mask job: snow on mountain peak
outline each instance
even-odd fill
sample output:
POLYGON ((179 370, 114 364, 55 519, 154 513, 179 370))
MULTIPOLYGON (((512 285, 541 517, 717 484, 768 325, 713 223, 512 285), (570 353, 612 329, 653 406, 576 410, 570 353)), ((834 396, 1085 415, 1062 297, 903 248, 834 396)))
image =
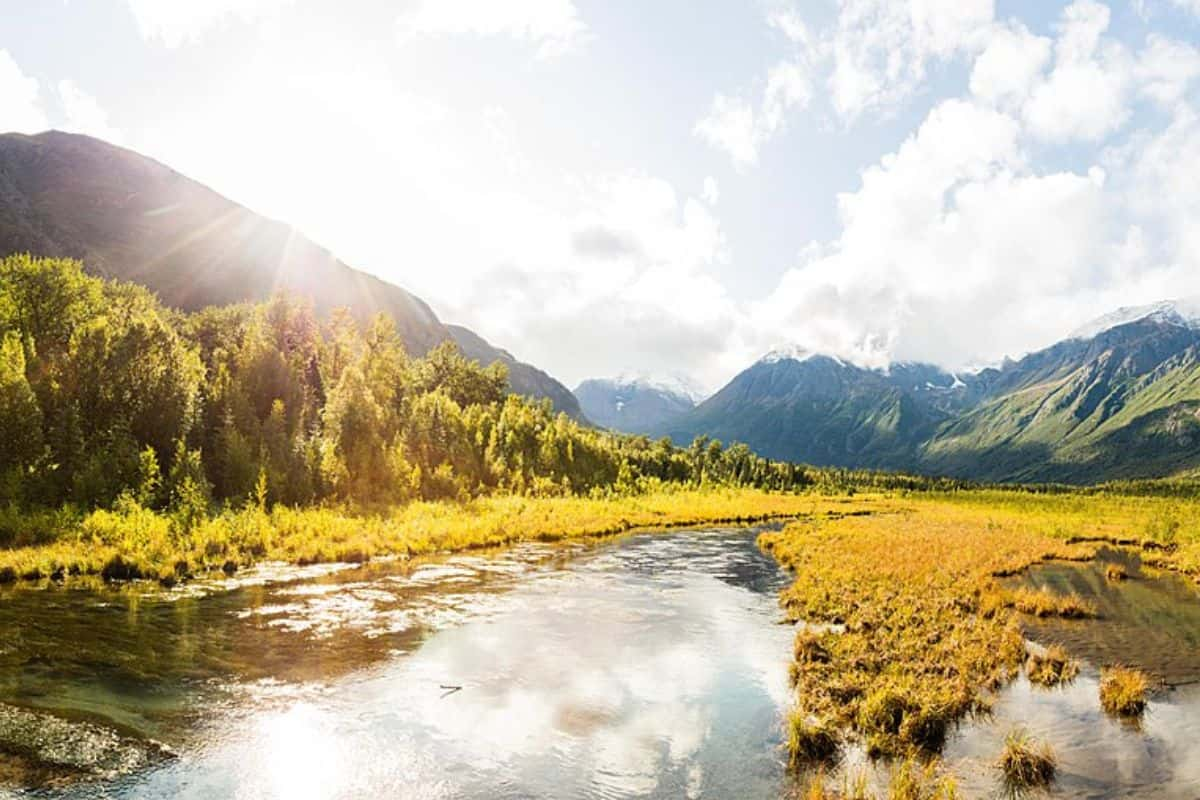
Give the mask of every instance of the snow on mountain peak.
POLYGON ((707 395, 696 383, 686 376, 678 373, 672 373, 665 375, 653 375, 643 372, 623 372, 611 379, 613 384, 618 387, 642 387, 655 391, 684 397, 697 404, 703 400, 707 395))
MULTIPOLYGON (((824 355, 795 344, 789 344, 773 348, 759 360, 759 363, 772 364, 787 361, 803 362, 824 355)), ((844 366, 845 362, 837 356, 830 355, 826 357, 844 366)))
POLYGON ((1196 329, 1200 329, 1200 296, 1183 299, 1162 301, 1148 305, 1124 307, 1096 319, 1071 333, 1068 339, 1085 340, 1093 338, 1111 329, 1134 322, 1146 320, 1196 329))

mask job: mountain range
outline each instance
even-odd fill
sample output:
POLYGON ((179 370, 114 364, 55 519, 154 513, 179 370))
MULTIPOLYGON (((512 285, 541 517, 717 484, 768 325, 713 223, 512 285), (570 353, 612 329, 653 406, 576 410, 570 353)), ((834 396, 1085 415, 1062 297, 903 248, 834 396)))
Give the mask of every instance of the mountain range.
POLYGON ((985 480, 1076 483, 1169 475, 1200 468, 1200 302, 1166 301, 1149 306, 1122 309, 1083 328, 1062 341, 1017 360, 969 374, 953 374, 933 365, 901 362, 886 369, 866 369, 830 356, 795 349, 774 351, 744 371, 704 403, 651 431, 685 443, 701 433, 726 441, 742 441, 765 456, 824 465, 897 469, 985 480))
POLYGON ((567 388, 541 370, 522 362, 463 327, 445 325, 423 300, 397 286, 353 268, 285 223, 265 218, 153 159, 87 136, 51 131, 35 135, 0 134, 0 256, 18 252, 81 259, 86 271, 99 276, 136 282, 154 290, 164 303, 184 310, 248 301, 262 301, 281 289, 311 299, 321 315, 342 306, 363 320, 381 311, 393 316, 408 352, 421 356, 441 341, 454 340, 467 356, 486 364, 499 360, 508 365, 510 384, 514 392, 551 399, 557 408, 580 418, 579 404, 567 388))
POLYGON ((585 380, 573 391, 586 417, 597 425, 621 432, 640 434, 652 432, 691 411, 703 397, 701 392, 682 377, 674 376, 668 379, 655 379, 645 375, 624 374, 614 378, 585 380))

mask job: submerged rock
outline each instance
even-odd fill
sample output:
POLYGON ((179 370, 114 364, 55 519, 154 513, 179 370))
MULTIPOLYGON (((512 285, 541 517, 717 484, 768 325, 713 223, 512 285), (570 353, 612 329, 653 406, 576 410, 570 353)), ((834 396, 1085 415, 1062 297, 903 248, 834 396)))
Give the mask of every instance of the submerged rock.
POLYGON ((10 771, 23 776, 21 783, 62 783, 77 779, 112 779, 144 768, 173 756, 167 748, 156 742, 125 735, 105 726, 91 722, 65 719, 48 713, 0 704, 0 760, 9 760, 10 771))

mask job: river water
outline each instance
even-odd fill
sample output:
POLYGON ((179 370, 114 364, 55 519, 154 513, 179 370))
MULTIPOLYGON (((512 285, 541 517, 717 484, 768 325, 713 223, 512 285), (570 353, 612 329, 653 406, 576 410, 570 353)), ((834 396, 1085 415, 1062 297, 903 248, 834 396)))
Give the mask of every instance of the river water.
MULTIPOLYGON (((780 623, 776 594, 790 580, 754 543, 758 529, 720 529, 632 535, 585 543, 524 545, 495 552, 354 567, 266 568, 170 591, 136 584, 117 590, 81 584, 7 587, 0 597, 0 797, 133 798, 775 798, 793 793, 780 741, 793 629, 780 623)), ((1112 550, 1097 564, 1042 564, 1014 582, 1089 596, 1102 612, 1099 621, 1026 621, 1026 636, 1039 644, 1062 643, 1083 662, 1080 676, 1068 686, 1046 690, 1019 679, 998 693, 992 716, 965 722, 950 735, 944 755, 966 798, 1000 794, 995 761, 1007 732, 1018 726, 1055 746, 1060 762, 1054 797, 1200 799, 1200 603, 1195 588, 1176 577, 1143 572, 1135 558, 1112 550), (1138 725, 1105 717, 1098 705, 1099 667, 1113 662, 1140 666, 1162 681, 1138 725), (1104 579, 1105 561, 1123 563, 1135 579, 1117 584, 1104 579)), ((871 764, 852 747, 830 782, 865 774, 885 797, 889 765, 871 764)))
POLYGON ((786 674, 792 630, 778 623, 777 593, 788 578, 754 546, 755 529, 630 535, 605 543, 522 546, 496 553, 450 557, 416 566, 394 563, 333 572, 319 568, 296 580, 295 572, 242 574, 231 589, 200 585, 172 593, 135 587, 122 592, 62 588, 6 590, 0 598, 0 748, 0 781, 41 786, 33 794, 104 798, 779 797, 786 782, 779 735, 788 697, 786 674))

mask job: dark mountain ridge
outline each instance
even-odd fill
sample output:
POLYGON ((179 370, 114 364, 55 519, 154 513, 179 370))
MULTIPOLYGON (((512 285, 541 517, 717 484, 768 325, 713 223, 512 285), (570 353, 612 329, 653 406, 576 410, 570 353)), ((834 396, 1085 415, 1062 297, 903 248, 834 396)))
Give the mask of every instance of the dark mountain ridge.
POLYGON ((442 341, 455 340, 469 356, 487 364, 500 359, 509 366, 511 388, 518 393, 551 398, 558 408, 578 416, 578 406, 565 386, 466 331, 445 326, 425 302, 401 288, 349 266, 287 224, 265 218, 153 159, 87 136, 53 131, 32 135, 0 134, 0 256, 18 252, 80 259, 90 274, 140 283, 157 293, 164 303, 186 310, 245 301, 261 301, 282 290, 312 299, 320 315, 344 306, 362 320, 382 311, 392 316, 408 351, 420 356, 442 341))

